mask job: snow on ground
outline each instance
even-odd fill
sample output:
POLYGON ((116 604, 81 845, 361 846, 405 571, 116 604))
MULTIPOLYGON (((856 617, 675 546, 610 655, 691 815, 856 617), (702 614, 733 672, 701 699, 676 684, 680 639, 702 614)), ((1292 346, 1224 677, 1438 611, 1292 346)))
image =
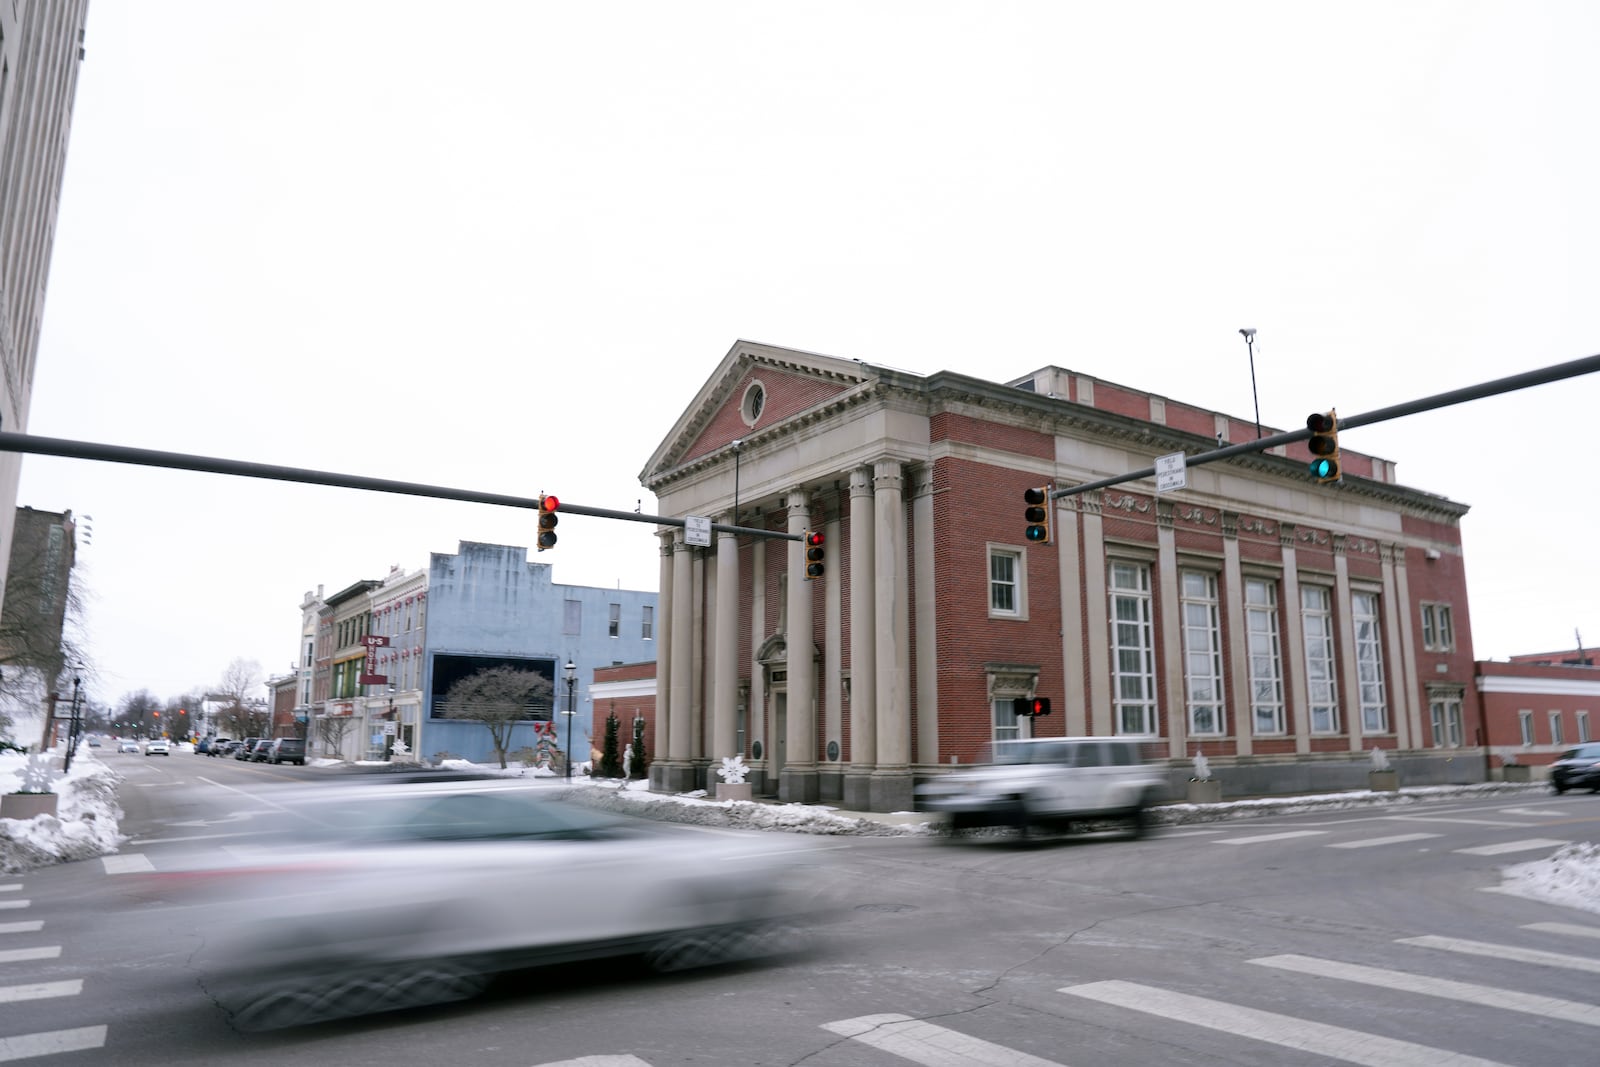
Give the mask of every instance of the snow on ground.
MULTIPOLYGON (((596 779, 579 772, 570 782, 574 799, 592 807, 674 822, 803 834, 876 836, 932 834, 935 826, 912 811, 869 816, 844 813, 830 806, 713 800, 702 791, 678 795, 649 793, 646 782, 596 779)), ((123 813, 116 800, 121 777, 86 745, 74 757, 70 773, 62 777, 59 748, 51 759, 51 788, 59 796, 57 816, 43 815, 27 820, 0 818, 0 872, 13 873, 54 863, 87 859, 116 852, 125 839, 118 829, 123 813)), ((1500 794, 1523 796, 1543 794, 1544 788, 1491 783, 1471 786, 1409 788, 1396 793, 1356 792, 1287 798, 1257 798, 1206 805, 1174 804, 1159 808, 1154 822, 1165 826, 1314 811, 1347 810, 1500 794)), ((1591 842, 1563 846, 1549 858, 1503 868, 1503 892, 1600 913, 1600 847, 1591 842)), ((569 781, 546 768, 500 767, 447 760, 445 769, 517 777, 544 788, 567 788, 569 781)), ((31 758, 15 752, 0 754, 0 794, 22 789, 31 758)), ((336 760, 312 760, 312 767, 338 767, 336 760)))

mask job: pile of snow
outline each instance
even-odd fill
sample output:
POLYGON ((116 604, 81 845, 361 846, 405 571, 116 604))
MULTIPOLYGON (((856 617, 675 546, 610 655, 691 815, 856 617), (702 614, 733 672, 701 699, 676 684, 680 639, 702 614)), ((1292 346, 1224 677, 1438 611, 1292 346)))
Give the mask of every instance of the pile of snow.
MULTIPOLYGON (((124 839, 118 827, 123 813, 117 802, 117 784, 123 779, 82 745, 65 776, 60 772, 60 754, 50 755, 50 788, 58 797, 56 815, 40 815, 30 819, 0 818, 0 872, 15 873, 55 863, 92 858, 115 852, 124 839)), ((0 756, 0 793, 18 792, 29 778, 29 756, 8 751, 0 756)))
POLYGON ((1502 869, 1502 891, 1538 900, 1600 913, 1600 848, 1592 843, 1575 843, 1564 846, 1548 859, 1520 864, 1502 869))

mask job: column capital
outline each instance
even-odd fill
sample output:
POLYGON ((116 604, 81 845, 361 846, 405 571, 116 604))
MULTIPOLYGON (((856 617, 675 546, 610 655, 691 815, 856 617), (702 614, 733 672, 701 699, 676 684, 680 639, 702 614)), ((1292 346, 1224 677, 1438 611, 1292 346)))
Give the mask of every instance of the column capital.
POLYGON ((865 467, 858 467, 850 470, 849 481, 849 491, 852 498, 870 498, 873 492, 872 469, 865 467))
POLYGON ((904 472, 902 464, 895 460, 880 460, 874 463, 874 487, 879 490, 902 490, 904 482, 904 472))

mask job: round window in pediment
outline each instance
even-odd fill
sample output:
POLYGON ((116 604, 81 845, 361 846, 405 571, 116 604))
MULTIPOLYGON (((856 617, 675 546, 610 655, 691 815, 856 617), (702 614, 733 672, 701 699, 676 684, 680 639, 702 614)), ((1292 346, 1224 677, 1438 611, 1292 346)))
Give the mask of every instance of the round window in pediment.
POLYGON ((764 409, 766 399, 764 385, 758 381, 754 381, 748 386, 744 394, 741 406, 742 418, 747 425, 753 427, 759 419, 764 409))

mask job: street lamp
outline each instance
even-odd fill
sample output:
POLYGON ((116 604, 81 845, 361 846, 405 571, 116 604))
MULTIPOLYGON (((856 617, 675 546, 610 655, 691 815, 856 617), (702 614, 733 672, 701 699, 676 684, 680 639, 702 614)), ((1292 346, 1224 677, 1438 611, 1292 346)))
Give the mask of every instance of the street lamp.
MULTIPOLYGON (((396 688, 392 682, 387 685, 388 705, 387 722, 385 728, 385 737, 389 736, 387 732, 394 720, 394 700, 396 688)), ((384 746, 384 758, 387 762, 392 759, 392 742, 385 741, 384 746)))
POLYGON ((563 676, 566 683, 568 694, 568 708, 565 714, 568 719, 566 733, 566 777, 569 783, 572 776, 572 722, 575 715, 574 702, 574 689, 577 677, 577 669, 573 661, 569 659, 564 668, 563 676))

